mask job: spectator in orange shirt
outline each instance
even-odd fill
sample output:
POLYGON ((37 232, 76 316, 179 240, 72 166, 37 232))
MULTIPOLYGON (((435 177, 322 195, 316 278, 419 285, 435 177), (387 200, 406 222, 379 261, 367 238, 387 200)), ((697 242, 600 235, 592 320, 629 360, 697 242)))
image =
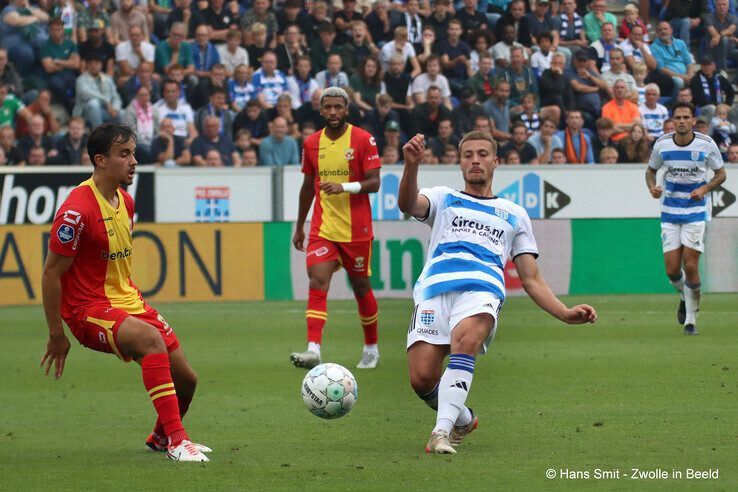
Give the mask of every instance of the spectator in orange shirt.
POLYGON ((628 133, 633 125, 641 122, 640 112, 637 105, 627 99, 628 93, 628 88, 626 84, 623 80, 619 80, 614 83, 613 90, 614 98, 602 107, 602 117, 610 118, 614 123, 614 133, 611 138, 616 142, 625 137, 628 133))

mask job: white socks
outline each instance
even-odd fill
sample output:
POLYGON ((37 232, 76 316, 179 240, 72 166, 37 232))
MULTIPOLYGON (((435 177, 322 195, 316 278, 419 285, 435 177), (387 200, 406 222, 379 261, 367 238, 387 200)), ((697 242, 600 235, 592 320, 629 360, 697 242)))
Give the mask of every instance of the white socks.
POLYGON ((682 269, 677 277, 668 276, 671 284, 683 297, 683 292, 685 284, 685 277, 684 272, 682 269))
POLYGON ((365 344, 363 348, 364 353, 365 352, 369 352, 371 353, 378 354, 378 345, 376 344, 368 344, 370 345, 365 344))
POLYGON ((465 404, 472 381, 475 363, 475 357, 464 354, 451 354, 448 365, 440 380, 438 394, 438 408, 436 426, 432 432, 442 431, 449 434, 461 415, 461 421, 468 419, 467 424, 471 419, 471 415, 465 404))
POLYGON ((693 284, 686 282, 684 286, 684 297, 686 312, 685 324, 696 324, 696 319, 699 308, 701 296, 701 283, 693 284))
POLYGON ((317 343, 313 342, 308 342, 307 350, 316 353, 320 358, 321 352, 321 345, 317 343))

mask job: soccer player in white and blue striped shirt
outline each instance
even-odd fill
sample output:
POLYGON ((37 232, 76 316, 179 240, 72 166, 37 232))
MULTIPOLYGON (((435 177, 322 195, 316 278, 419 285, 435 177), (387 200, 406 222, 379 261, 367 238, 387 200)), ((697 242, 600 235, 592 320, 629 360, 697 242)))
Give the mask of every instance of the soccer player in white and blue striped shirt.
POLYGON ((417 175, 425 146, 423 135, 415 135, 403 148, 405 166, 399 190, 398 204, 400 209, 432 227, 427 261, 414 289, 415 308, 407 339, 410 380, 414 390, 430 407, 437 410, 436 424, 425 450, 430 453, 456 453, 454 447, 477 426, 478 419, 466 405, 467 394, 471 386, 477 353, 486 351, 496 331, 497 318, 505 298, 504 265, 511 256, 525 291, 541 308, 562 321, 572 324, 594 322, 597 316, 594 308, 582 304, 568 309, 552 292, 538 270, 536 260, 538 252, 528 215, 522 207, 492 194, 493 171, 499 164, 496 142, 488 132, 474 131, 465 135, 460 144, 461 169, 465 183, 463 192, 443 186, 418 190, 417 175), (448 354, 449 362, 444 371, 443 362, 448 354))
POLYGON ((697 335, 696 319, 701 297, 699 270, 699 258, 704 249, 704 239, 706 223, 709 219, 709 210, 706 197, 710 191, 725 181, 726 173, 720 152, 715 142, 709 136, 692 131, 696 122, 694 105, 687 103, 678 103, 674 108, 675 133, 666 133, 655 142, 646 174, 646 183, 653 198, 659 199, 663 196, 661 204, 661 236, 666 272, 672 284, 680 293, 681 298, 677 312, 677 321, 684 326, 684 334, 697 335), (664 188, 656 184, 656 173, 662 167, 666 168, 664 188), (714 177, 707 182, 707 169, 714 170, 714 177))

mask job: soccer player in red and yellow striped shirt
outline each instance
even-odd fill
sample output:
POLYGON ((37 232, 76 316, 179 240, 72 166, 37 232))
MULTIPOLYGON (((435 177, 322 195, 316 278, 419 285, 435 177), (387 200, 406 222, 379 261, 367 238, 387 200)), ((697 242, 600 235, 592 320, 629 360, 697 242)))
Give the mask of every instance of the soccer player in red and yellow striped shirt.
POLYGON ((371 209, 368 194, 378 191, 380 183, 380 161, 375 140, 369 133, 348 123, 348 94, 340 88, 332 87, 322 92, 320 113, 326 122, 326 126, 306 139, 303 146, 302 169, 304 180, 300 193, 298 216, 293 244, 299 251, 305 251, 309 284, 308 302, 306 314, 308 347, 306 351, 291 354, 291 361, 295 366, 311 368, 319 364, 323 329, 327 319, 327 293, 333 273, 342 266, 346 269, 358 304, 359 316, 364 332, 364 346, 358 368, 376 368, 379 358, 377 343, 377 304, 370 285, 371 246, 373 238, 371 209), (304 223, 314 198, 315 200, 307 248, 304 247, 304 223))
POLYGON ((70 345, 63 328, 62 319, 80 344, 94 350, 113 354, 126 362, 134 360, 141 365, 143 382, 158 415, 155 429, 146 442, 146 450, 165 451, 170 459, 182 461, 208 461, 203 452, 210 451, 207 447, 191 443, 181 421, 195 392, 196 375, 187 361, 172 329, 156 310, 147 304, 130 277, 133 251, 132 240, 134 205, 132 197, 119 186, 132 184, 137 162, 135 158, 136 136, 129 127, 107 123, 94 129, 89 137, 87 147, 94 168, 92 177, 75 188, 59 209, 53 223, 42 281, 43 304, 49 329, 47 348, 41 362, 47 375, 53 363, 56 378, 61 377, 70 345))

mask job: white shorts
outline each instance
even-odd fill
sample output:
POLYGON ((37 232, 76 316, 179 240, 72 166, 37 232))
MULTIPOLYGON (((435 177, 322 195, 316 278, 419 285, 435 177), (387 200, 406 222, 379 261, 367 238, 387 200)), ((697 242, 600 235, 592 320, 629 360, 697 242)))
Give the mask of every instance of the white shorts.
POLYGON ((468 292, 448 292, 421 302, 415 306, 407 337, 407 348, 420 341, 435 345, 451 345, 451 333, 455 326, 465 318, 478 314, 487 313, 494 317, 494 325, 482 348, 482 353, 486 352, 495 335, 497 328, 497 318, 502 305, 501 300, 486 292, 468 292))
POLYGON ((684 246, 701 253, 704 253, 704 241, 706 226, 706 221, 696 222, 681 224, 669 223, 661 222, 661 240, 664 253, 675 250, 682 246, 684 246))

